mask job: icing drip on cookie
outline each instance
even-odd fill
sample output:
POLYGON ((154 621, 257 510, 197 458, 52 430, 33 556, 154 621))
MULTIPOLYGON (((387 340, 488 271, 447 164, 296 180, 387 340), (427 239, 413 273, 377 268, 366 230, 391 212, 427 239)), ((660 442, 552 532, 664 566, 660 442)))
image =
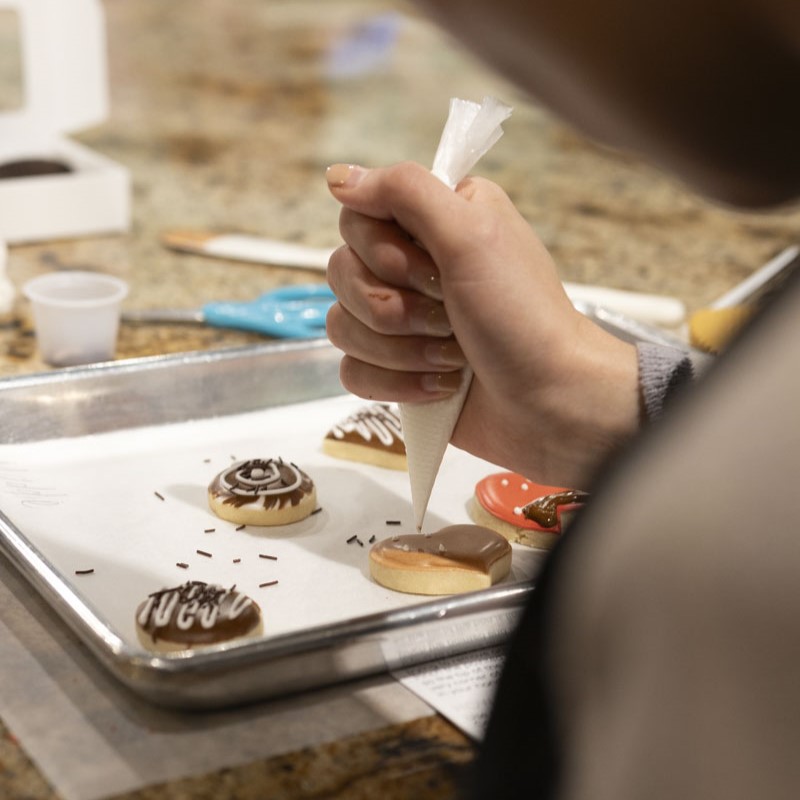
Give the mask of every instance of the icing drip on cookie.
POLYGON ((475 497, 480 506, 493 516, 518 528, 535 531, 550 530, 555 533, 560 533, 558 517, 547 517, 548 524, 523 513, 524 509, 540 498, 551 496, 560 496, 571 491, 568 487, 558 487, 536 484, 520 474, 508 472, 490 474, 476 484, 475 497))
POLYGON ((376 403, 359 411, 332 427, 326 438, 383 448, 399 454, 405 454, 405 448, 400 418, 398 414, 388 405, 376 403))
POLYGON ((240 506, 256 502, 260 500, 266 509, 281 508, 289 504, 295 506, 312 491, 313 484, 310 478, 294 464, 284 462, 280 459, 254 459, 235 463, 216 477, 210 488, 216 496, 222 498, 224 503, 236 506, 240 506))
POLYGON ((566 490, 538 498, 522 508, 522 516, 544 527, 554 527, 558 522, 558 506, 585 503, 589 496, 587 492, 576 490, 566 490))
POLYGON ((136 620, 138 625, 155 642, 159 639, 188 646, 200 644, 213 644, 249 634, 260 622, 260 608, 249 596, 236 592, 234 587, 227 589, 223 587, 198 581, 190 581, 178 586, 153 592, 137 609, 136 620))

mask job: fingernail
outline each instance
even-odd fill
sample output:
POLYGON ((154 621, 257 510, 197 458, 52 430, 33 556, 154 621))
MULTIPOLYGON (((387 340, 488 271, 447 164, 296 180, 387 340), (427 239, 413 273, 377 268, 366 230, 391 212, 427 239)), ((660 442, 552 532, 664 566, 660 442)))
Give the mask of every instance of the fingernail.
POLYGON ((425 304, 420 306, 411 314, 410 323, 413 332, 433 336, 448 336, 452 334, 452 328, 450 322, 443 305, 437 302, 429 305, 425 304))
POLYGON ((441 286, 440 277, 438 271, 433 271, 420 274, 413 272, 409 276, 412 287, 419 292, 430 298, 441 301, 443 297, 441 286))
POLYGON ((464 354, 462 350, 455 339, 451 339, 438 343, 432 343, 427 345, 424 349, 424 355, 427 362, 433 366, 442 367, 460 367, 465 365, 466 361, 464 354))
POLYGON ((454 393, 460 388, 462 379, 462 371, 456 371, 454 372, 432 373, 424 373, 421 377, 421 386, 426 392, 433 393, 454 393))
POLYGON ((329 166, 326 171, 326 178, 327 182, 330 187, 345 187, 350 188, 356 186, 366 174, 367 170, 357 165, 340 163, 329 166))

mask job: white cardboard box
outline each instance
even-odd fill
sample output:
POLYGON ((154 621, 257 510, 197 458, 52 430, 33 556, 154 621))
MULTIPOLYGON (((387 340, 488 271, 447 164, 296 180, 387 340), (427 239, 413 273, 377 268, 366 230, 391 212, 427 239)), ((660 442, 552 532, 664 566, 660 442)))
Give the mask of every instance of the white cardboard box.
POLYGON ((71 172, 0 179, 0 237, 11 244, 123 231, 130 225, 130 176, 124 167, 65 136, 102 122, 109 113, 104 18, 99 0, 0 0, 0 10, 16 12, 19 24, 24 103, 20 109, 0 112, 0 164, 29 159, 55 160, 68 164, 71 172))

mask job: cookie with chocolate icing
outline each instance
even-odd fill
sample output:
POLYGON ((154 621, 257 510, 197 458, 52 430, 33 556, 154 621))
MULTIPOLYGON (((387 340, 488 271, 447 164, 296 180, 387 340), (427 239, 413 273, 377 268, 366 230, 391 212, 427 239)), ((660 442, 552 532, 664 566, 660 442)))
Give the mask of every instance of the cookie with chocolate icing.
POLYGON ((363 462, 382 467, 400 470, 407 470, 406 452, 400 417, 397 410, 386 404, 375 403, 361 409, 332 427, 323 440, 323 451, 329 455, 339 458, 363 462))
POLYGON ((506 576, 511 567, 512 549, 506 539, 488 528, 474 525, 452 525, 430 535, 418 534, 394 536, 374 544, 369 554, 370 572, 374 580, 387 588, 407 593, 430 595, 454 594, 489 587, 506 576))
POLYGON ((262 632, 262 617, 260 608, 251 598, 232 587, 227 589, 221 586, 198 581, 188 581, 182 585, 153 592, 136 609, 136 628, 139 639, 146 648, 157 651, 178 651, 219 644, 240 638, 256 636, 262 632))
POLYGON ((572 517, 588 495, 576 490, 540 485, 515 472, 493 473, 479 481, 468 507, 468 514, 477 524, 484 525, 500 533, 510 541, 541 549, 551 549, 554 545, 572 517))
POLYGON ((73 170, 71 166, 65 162, 59 160, 46 158, 33 158, 29 159, 21 159, 0 164, 0 180, 8 179, 57 175, 71 173, 73 170))
POLYGON ((295 464, 278 459, 253 459, 236 462, 218 474, 208 487, 208 500, 211 510, 220 518, 239 524, 262 526, 286 525, 308 517, 316 507, 316 490, 312 479, 295 464))

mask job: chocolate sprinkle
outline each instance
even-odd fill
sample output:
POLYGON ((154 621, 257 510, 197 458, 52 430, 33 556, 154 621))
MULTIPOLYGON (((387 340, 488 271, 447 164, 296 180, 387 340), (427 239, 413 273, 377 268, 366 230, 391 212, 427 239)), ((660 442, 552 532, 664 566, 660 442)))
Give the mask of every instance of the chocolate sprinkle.
POLYGON ((386 520, 385 524, 388 525, 400 525, 402 524, 400 520, 386 520))
POLYGON ((178 562, 177 561, 176 566, 183 569, 187 569, 189 565, 185 562, 178 562))
POLYGON ((313 510, 310 515, 315 515, 319 513, 323 510, 322 507, 318 507, 313 510))
POLYGON ((372 535, 368 541, 368 543, 372 544, 373 543, 376 541, 376 536, 374 535, 372 535))
POLYGON ((347 544, 350 544, 357 540, 357 535, 353 535, 348 539, 346 541, 347 544))
POLYGON ((356 538, 356 541, 360 547, 363 547, 364 545, 364 543, 358 538, 356 538))
POLYGON ((272 586, 278 584, 278 580, 274 580, 272 581, 266 582, 259 584, 259 588, 262 588, 272 586))
POLYGON ((208 529, 204 529, 204 533, 210 533, 215 532, 216 529, 214 528, 206 528, 208 529))
POLYGON ((212 554, 208 552, 203 550, 198 549, 197 548, 196 553, 203 556, 211 558, 212 554))
POLYGON ((244 524, 242 524, 235 528, 235 531, 240 531, 244 529, 245 529, 246 525, 244 524))
POLYGON ((154 494, 156 497, 163 501, 165 500, 164 496, 162 495, 157 491, 155 491, 154 494))
POLYGON ((279 557, 270 555, 265 554, 259 554, 259 558, 277 561, 279 557))
POLYGON ((88 569, 75 570, 75 574, 78 575, 83 575, 95 573, 93 568, 90 568, 88 569))

